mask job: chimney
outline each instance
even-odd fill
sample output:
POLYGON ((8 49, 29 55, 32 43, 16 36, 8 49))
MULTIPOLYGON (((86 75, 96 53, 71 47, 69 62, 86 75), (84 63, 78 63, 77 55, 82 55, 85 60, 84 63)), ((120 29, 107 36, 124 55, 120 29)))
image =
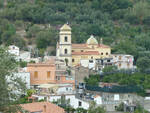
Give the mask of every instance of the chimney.
POLYGON ((43 109, 44 112, 42 113, 46 113, 46 105, 43 106, 44 110, 43 109))

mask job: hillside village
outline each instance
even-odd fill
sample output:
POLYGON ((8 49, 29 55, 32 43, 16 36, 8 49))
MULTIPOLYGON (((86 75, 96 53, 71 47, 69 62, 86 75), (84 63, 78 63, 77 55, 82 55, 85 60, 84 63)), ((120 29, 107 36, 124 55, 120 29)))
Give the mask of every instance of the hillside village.
POLYGON ((150 0, 0 0, 0 113, 150 113, 150 12, 150 0))
MULTIPOLYGON (((60 27, 59 36, 59 40, 56 47, 56 56, 46 56, 42 57, 32 58, 30 51, 21 51, 17 46, 13 45, 9 46, 8 52, 15 56, 15 59, 18 61, 27 62, 27 65, 19 70, 15 75, 22 78, 26 84, 27 88, 35 91, 28 97, 28 101, 33 102, 42 100, 48 102, 52 102, 62 106, 70 106, 74 109, 82 108, 88 110, 92 101, 96 102, 96 106, 103 106, 107 112, 113 112, 118 110, 120 105, 123 105, 122 111, 127 112, 133 112, 136 108, 138 104, 142 105, 146 110, 150 110, 150 104, 149 97, 143 97, 138 95, 137 92, 141 90, 138 86, 132 86, 120 85, 117 83, 99 82, 97 86, 95 85, 90 85, 86 83, 85 79, 95 75, 96 73, 99 77, 104 74, 103 70, 108 67, 114 67, 119 70, 130 70, 134 73, 137 67, 133 65, 134 60, 134 56, 126 54, 111 54, 111 48, 109 45, 105 45, 102 38, 99 43, 92 34, 89 38, 85 43, 81 44, 72 44, 71 37, 72 31, 71 33, 71 28, 68 24, 64 24, 64 25, 60 27)), ((23 105, 26 110, 30 109, 25 105, 23 105)))

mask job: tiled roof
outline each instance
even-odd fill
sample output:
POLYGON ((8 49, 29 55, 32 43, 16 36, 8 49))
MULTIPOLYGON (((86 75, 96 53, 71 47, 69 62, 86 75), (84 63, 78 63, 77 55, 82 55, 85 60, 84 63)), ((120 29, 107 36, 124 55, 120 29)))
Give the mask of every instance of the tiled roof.
POLYGON ((99 52, 97 51, 87 51, 83 52, 72 52, 72 55, 99 55, 99 52))
POLYGON ((65 113, 64 109, 56 105, 49 102, 36 102, 34 103, 22 104, 20 105, 23 109, 28 111, 29 112, 37 112, 42 111, 42 113, 65 113))
POLYGON ((71 27, 69 25, 65 24, 59 29, 62 30, 71 30, 71 27))
MULTIPOLYGON (((93 48, 89 48, 88 45, 89 44, 72 44, 72 48, 74 49, 78 48, 85 49, 91 49, 93 48)), ((111 47, 103 44, 97 44, 97 47, 104 48, 109 48, 111 47)))
POLYGON ((86 45, 88 44, 72 44, 72 48, 74 49, 75 48, 79 48, 86 49, 84 48, 91 49, 86 45))

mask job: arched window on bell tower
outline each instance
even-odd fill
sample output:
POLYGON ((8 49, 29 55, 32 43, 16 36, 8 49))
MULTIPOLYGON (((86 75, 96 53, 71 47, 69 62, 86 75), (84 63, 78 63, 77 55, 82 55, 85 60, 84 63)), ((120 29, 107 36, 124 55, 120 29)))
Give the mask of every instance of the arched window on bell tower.
POLYGON ((66 35, 64 38, 65 43, 66 42, 68 41, 68 37, 66 35))
POLYGON ((68 50, 67 52, 67 48, 66 50, 65 48, 64 53, 67 54, 68 50))

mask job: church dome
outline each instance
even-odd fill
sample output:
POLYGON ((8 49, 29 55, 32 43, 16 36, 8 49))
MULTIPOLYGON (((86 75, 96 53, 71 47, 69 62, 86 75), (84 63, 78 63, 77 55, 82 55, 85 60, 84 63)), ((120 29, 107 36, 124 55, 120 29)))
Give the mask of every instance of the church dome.
POLYGON ((68 30, 71 30, 71 27, 69 25, 65 24, 59 29, 62 30, 66 30, 64 31, 68 30))
POLYGON ((98 42, 94 37, 92 34, 88 40, 87 39, 87 44, 98 44, 98 42))

